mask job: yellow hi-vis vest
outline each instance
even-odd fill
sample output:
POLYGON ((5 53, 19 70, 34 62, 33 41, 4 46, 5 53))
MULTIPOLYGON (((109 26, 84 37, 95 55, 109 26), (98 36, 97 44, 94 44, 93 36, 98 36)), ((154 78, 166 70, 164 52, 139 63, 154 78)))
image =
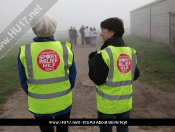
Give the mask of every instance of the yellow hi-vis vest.
POLYGON ((97 107, 98 111, 99 111, 106 114, 118 114, 123 113, 132 109, 132 88, 134 75, 137 58, 134 50, 129 47, 119 47, 109 46, 103 50, 102 50, 97 53, 101 53, 102 57, 107 65, 109 69, 108 76, 104 85, 96 86, 96 91, 97 107))
POLYGON ((27 78, 28 92, 28 103, 29 111, 30 111, 37 114, 50 114, 58 112, 64 110, 72 104, 72 94, 71 87, 69 79, 69 68, 72 64, 73 60, 73 53, 71 49, 71 44, 66 42, 66 43, 61 42, 57 41, 48 41, 46 42, 34 42, 30 44, 26 45, 20 47, 20 59, 25 69, 25 73, 27 78))

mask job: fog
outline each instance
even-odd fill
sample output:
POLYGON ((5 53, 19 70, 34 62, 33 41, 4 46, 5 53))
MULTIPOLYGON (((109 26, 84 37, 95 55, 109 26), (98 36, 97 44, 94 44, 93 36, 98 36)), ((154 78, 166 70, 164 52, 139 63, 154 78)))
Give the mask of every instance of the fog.
MULTIPOLYGON (((124 22, 125 29, 126 28, 130 28, 130 11, 134 10, 135 9, 151 2, 155 0, 58 0, 58 1, 48 12, 48 14, 52 15, 56 20, 58 25, 57 26, 57 31, 62 31, 67 30, 72 26, 77 28, 75 29, 78 29, 83 25, 91 27, 96 27, 98 30, 100 27, 100 22, 110 17, 117 17, 121 18, 124 22)), ((0 8, 1 10, 0 14, 1 18, 1 22, 0 31, 1 31, 17 17, 32 1, 33 0, 6 0, 4 1, 0 0, 2 4, 0 4, 0 8)), ((46 1, 49 2, 48 0, 46 1)))

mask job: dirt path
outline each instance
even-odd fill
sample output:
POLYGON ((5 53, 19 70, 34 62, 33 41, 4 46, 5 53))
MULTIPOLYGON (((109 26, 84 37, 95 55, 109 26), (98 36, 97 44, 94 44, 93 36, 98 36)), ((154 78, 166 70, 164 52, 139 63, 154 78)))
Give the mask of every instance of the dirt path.
MULTIPOLYGON (((73 90, 73 107, 71 113, 71 118, 96 118, 97 116, 96 104, 95 95, 95 86, 88 78, 88 65, 87 58, 90 52, 100 48, 99 46, 89 47, 84 46, 80 45, 73 46, 73 49, 75 56, 76 65, 78 73, 77 75, 76 84, 73 90)), ((137 81, 134 82, 133 95, 133 109, 131 115, 132 118, 175 118, 175 93, 167 93, 143 83, 137 81)), ((28 111, 27 104, 27 97, 21 89, 11 96, 9 98, 4 106, 3 113, 0 118, 34 118, 32 114, 28 111)), ((143 126, 141 127, 135 126, 130 128, 130 132, 175 132, 175 127, 155 127, 143 126)), ((38 126, 12 126, 8 127, 2 126, 0 128, 0 132, 40 132, 38 126)), ((99 130, 97 126, 73 126, 69 128, 69 132, 98 132, 99 130)))

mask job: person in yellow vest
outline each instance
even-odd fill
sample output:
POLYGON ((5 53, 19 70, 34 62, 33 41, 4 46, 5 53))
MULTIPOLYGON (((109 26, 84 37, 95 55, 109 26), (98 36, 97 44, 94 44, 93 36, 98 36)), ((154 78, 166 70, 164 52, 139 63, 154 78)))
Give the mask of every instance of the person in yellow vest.
MULTIPOLYGON (((24 45, 20 47, 20 51, 18 57, 18 69, 21 86, 27 95, 28 99, 28 108, 31 113, 33 113, 36 119, 69 119, 70 117, 70 113, 72 106, 72 89, 74 86, 77 72, 74 60, 74 55, 72 51, 70 43, 64 42, 56 41, 53 34, 55 33, 57 24, 53 17, 45 13, 38 22, 36 19, 32 19, 31 25, 35 25, 31 28, 36 36, 33 40, 35 41, 30 44, 24 45)), ((42 132, 54 132, 54 126, 39 126, 41 131, 42 132)), ((56 129, 57 132, 68 132, 68 126, 57 126, 56 129)))
MULTIPOLYGON (((99 52, 96 51, 89 54, 89 62, 88 60, 89 68, 89 77, 96 85, 96 95, 98 115, 98 119, 130 119, 130 112, 132 108, 132 91, 133 81, 139 77, 139 70, 137 66, 137 61, 136 50, 127 46, 122 38, 124 31, 123 21, 119 18, 115 17, 116 18, 109 18, 101 22, 101 31, 100 35, 102 38, 104 43, 101 48, 99 52)), ((108 126, 102 125, 104 126, 100 126, 100 132, 112 132, 112 126, 108 126)), ((117 126, 117 132, 128 132, 128 126, 117 126)))

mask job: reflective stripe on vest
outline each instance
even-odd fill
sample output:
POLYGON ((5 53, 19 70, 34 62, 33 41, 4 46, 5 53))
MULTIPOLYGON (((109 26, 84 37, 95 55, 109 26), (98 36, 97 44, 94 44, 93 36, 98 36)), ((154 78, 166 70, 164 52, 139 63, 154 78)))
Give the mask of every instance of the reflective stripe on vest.
POLYGON ((133 48, 132 50, 132 78, 131 76, 132 80, 129 80, 117 82, 113 82, 114 67, 113 56, 110 48, 107 48, 106 50, 108 55, 110 59, 110 66, 109 70, 108 79, 105 84, 106 86, 115 87, 123 86, 127 85, 131 85, 133 82, 135 69, 136 63, 136 54, 135 56, 133 48))
POLYGON ((96 93, 102 97, 106 99, 113 100, 120 100, 131 99, 129 98, 133 95, 132 94, 122 95, 120 96, 116 95, 110 96, 112 95, 108 95, 100 91, 96 88, 96 93))
POLYGON ((68 66, 68 50, 65 44, 66 43, 61 42, 61 43, 63 50, 63 58, 65 65, 64 69, 65 71, 65 76, 61 77, 46 79, 34 79, 33 74, 32 60, 31 51, 31 44, 25 46, 25 57, 28 70, 28 76, 29 78, 27 79, 27 83, 32 84, 50 84, 57 83, 65 81, 69 79, 69 76, 67 72, 68 66))
POLYGON ((59 97, 63 96, 67 94, 71 91, 71 88, 68 89, 64 91, 50 94, 37 94, 29 92, 28 93, 29 96, 36 99, 50 99, 59 97))

